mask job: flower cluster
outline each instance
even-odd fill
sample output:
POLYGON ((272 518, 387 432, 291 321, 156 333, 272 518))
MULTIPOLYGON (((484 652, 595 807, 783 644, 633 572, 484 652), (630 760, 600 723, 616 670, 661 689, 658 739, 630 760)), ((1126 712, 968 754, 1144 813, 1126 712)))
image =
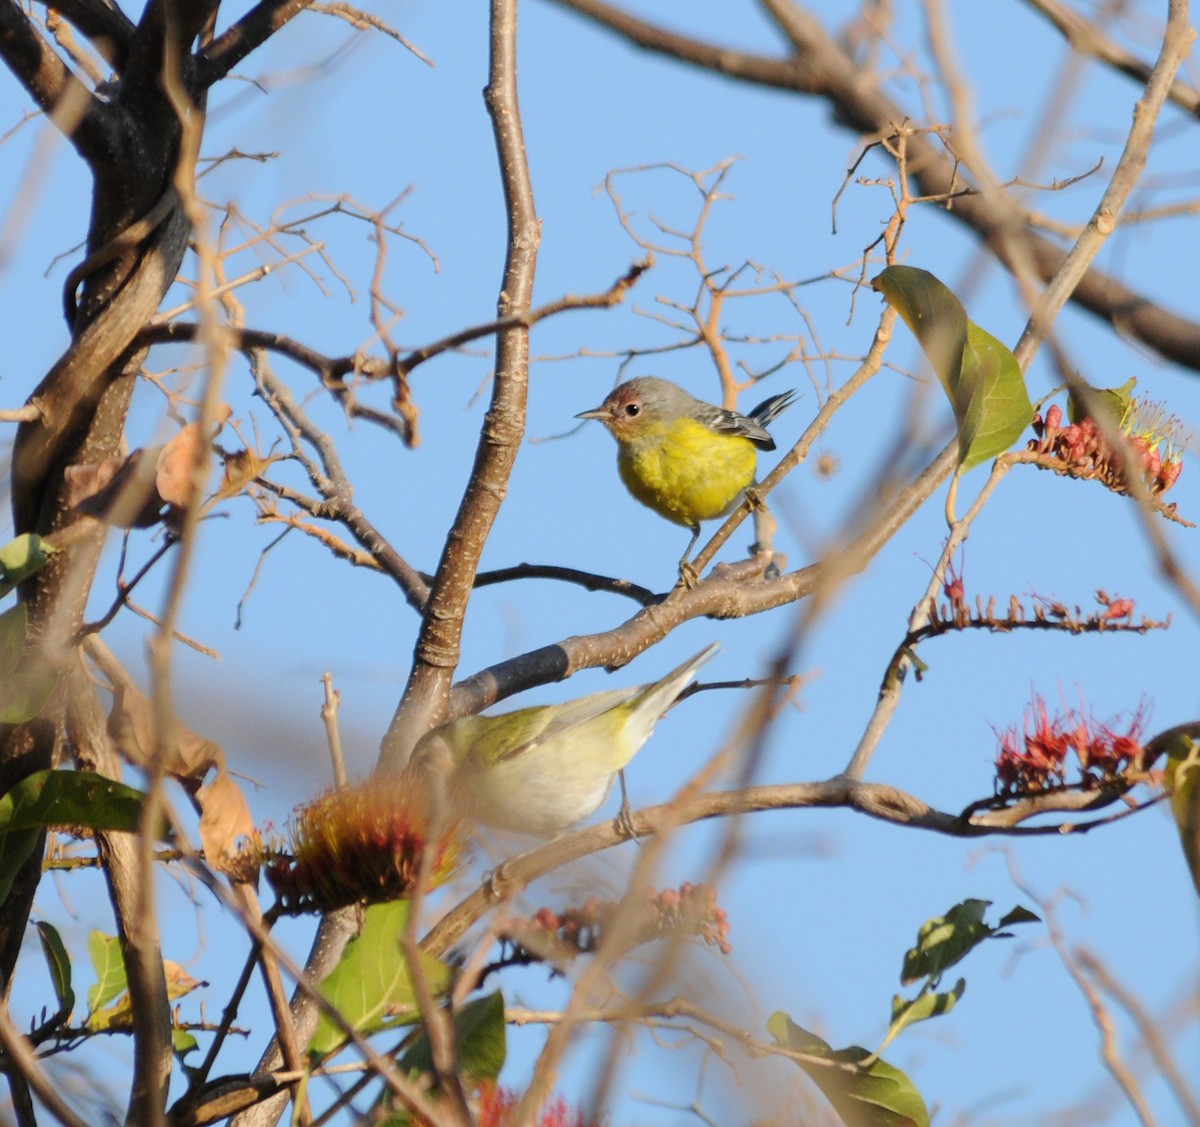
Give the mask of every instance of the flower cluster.
POLYGON ((1115 720, 1104 724, 1071 709, 1051 719, 1043 699, 1035 695, 1026 714, 1023 729, 1013 727, 998 735, 1000 746, 996 761, 996 777, 999 791, 1011 794, 1037 793, 1065 784, 1071 759, 1081 775, 1079 781, 1085 788, 1112 781, 1131 771, 1145 770, 1142 736, 1144 727, 1144 708, 1138 707, 1123 733, 1117 730, 1115 720))
POLYGON ((1037 438, 1029 442, 1028 450, 1047 459, 1045 466, 1065 475, 1102 481, 1108 488, 1118 492, 1129 492, 1125 461, 1129 455, 1139 464, 1146 488, 1154 495, 1164 494, 1176 483, 1182 470, 1182 452, 1179 446, 1180 421, 1158 405, 1131 399, 1117 422, 1118 428, 1128 441, 1128 452, 1116 449, 1093 418, 1085 417, 1064 427, 1062 408, 1051 405, 1044 416, 1037 414, 1032 424, 1037 438))
POLYGON ((446 882, 460 866, 467 852, 462 824, 445 820, 435 828, 430 825, 436 806, 421 776, 409 772, 387 779, 376 778, 324 794, 294 812, 284 841, 262 846, 265 875, 279 899, 279 909, 288 915, 327 910, 352 904, 384 902, 412 895, 429 850, 428 888, 446 882))
MULTIPOLYGON (((508 1127, 516 1121, 513 1115, 520 1102, 520 1096, 511 1090, 500 1087, 492 1082, 481 1084, 476 1095, 476 1121, 479 1127, 508 1127)), ((544 1105, 535 1121, 537 1127, 595 1127, 595 1123, 589 1124, 581 1111, 571 1108, 560 1096, 544 1105)))
MULTIPOLYGON (((710 885, 685 882, 677 889, 664 889, 660 893, 648 887, 644 898, 625 907, 621 919, 631 946, 669 935, 695 935, 727 956, 730 952, 728 916, 716 903, 716 889, 710 885)), ((566 959, 595 950, 616 921, 619 903, 589 897, 580 907, 568 907, 560 913, 544 907, 527 920, 514 922, 506 930, 508 938, 534 956, 566 959)))

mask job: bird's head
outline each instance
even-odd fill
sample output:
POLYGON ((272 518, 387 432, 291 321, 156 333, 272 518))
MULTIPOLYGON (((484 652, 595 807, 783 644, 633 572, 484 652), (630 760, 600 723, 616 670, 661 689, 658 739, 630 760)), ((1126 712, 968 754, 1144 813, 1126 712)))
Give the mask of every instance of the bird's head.
POLYGON ((576 418, 600 420, 619 442, 636 439, 656 427, 687 413, 691 398, 687 392, 666 380, 648 376, 630 380, 616 387, 598 407, 579 413, 576 418))

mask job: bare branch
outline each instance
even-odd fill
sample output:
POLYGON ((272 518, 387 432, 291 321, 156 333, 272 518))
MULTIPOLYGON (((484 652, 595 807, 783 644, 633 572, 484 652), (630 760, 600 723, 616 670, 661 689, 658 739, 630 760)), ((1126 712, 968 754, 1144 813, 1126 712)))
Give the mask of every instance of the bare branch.
MULTIPOLYGON (((1094 20, 1085 18, 1057 0, 1025 0, 1030 7, 1045 17, 1067 41, 1074 51, 1095 59, 1144 86, 1150 81, 1152 68, 1103 34, 1094 20)), ((1176 79, 1170 83, 1168 96, 1170 101, 1194 117, 1200 117, 1200 91, 1176 79)))
POLYGON ((55 9, 88 39, 99 54, 119 73, 124 71, 126 50, 135 30, 135 25, 116 5, 105 0, 56 0, 55 9))
MULTIPOLYGON (((1087 832, 1089 824, 1066 823, 1031 826, 985 824, 933 808, 920 799, 890 784, 857 781, 843 775, 825 781, 747 787, 739 790, 681 796, 668 803, 632 812, 632 828, 637 837, 652 835, 703 820, 739 816, 758 811, 809 808, 845 808, 893 824, 959 838, 994 836, 1058 836, 1087 832)), ((507 895, 566 864, 629 840, 625 827, 605 821, 560 838, 506 861, 500 877, 507 895)), ((463 900, 442 918, 422 940, 422 951, 440 958, 495 903, 496 889, 489 884, 463 900)))
MULTIPOLYGON (((774 59, 672 33, 637 18, 601 0, 551 0, 642 47, 677 60, 760 85, 824 97, 833 104, 837 124, 866 136, 890 135, 909 114, 885 95, 878 84, 864 83, 852 59, 824 31, 812 16, 787 0, 763 0, 790 39, 794 52, 788 59, 774 59)), ((1069 299, 1112 325, 1119 332, 1144 343, 1170 361, 1200 372, 1200 325, 1175 314, 1091 266, 1081 276, 1069 299)), ((1004 246, 1012 234, 1005 209, 996 207, 988 194, 963 196, 945 215, 972 228, 1011 271, 1017 268, 1004 246)), ((914 177, 927 197, 943 198, 963 187, 954 162, 932 145, 917 140, 910 154, 914 177)), ((1057 245, 1029 231, 1021 233, 1021 244, 1043 280, 1048 281, 1059 271, 1064 255, 1057 245)))

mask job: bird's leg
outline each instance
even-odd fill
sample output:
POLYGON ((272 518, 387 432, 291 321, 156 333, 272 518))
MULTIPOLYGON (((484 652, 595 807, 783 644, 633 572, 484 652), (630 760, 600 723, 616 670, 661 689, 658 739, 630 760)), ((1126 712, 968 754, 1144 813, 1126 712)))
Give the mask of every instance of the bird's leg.
POLYGON ((692 530, 692 536, 680 560, 678 569, 680 583, 687 589, 693 588, 699 581, 699 575, 688 559, 694 546, 698 540, 701 532, 700 525, 697 523, 690 526, 692 530))
POLYGON ((616 830, 625 838, 631 840, 638 836, 632 820, 632 811, 628 799, 624 772, 622 768, 617 774, 621 792, 621 806, 614 823, 616 830))
POLYGON ((766 556, 767 560, 764 575, 768 578, 776 578, 780 574, 781 564, 786 566, 785 558, 776 554, 773 547, 773 541, 778 525, 762 497, 761 497, 753 485, 745 491, 744 497, 754 515, 755 542, 750 545, 750 552, 753 557, 766 556))

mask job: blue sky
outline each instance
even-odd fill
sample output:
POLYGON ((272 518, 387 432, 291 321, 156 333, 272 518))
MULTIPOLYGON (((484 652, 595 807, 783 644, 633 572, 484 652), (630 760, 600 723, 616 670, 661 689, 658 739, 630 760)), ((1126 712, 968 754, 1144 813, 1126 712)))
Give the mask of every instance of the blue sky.
MULTIPOLYGON (((638 256, 601 187, 609 170, 667 162, 698 171, 737 156, 704 237, 711 264, 758 263, 788 279, 819 279, 795 291, 805 316, 778 297, 730 311, 732 333, 795 335, 839 360, 775 373, 760 394, 797 387, 800 401, 772 427, 785 450, 817 411, 816 381, 842 382, 870 342, 880 299, 826 275, 857 260, 892 212, 885 187, 852 184, 831 231, 831 203, 858 148, 822 104, 734 84, 633 51, 549 4, 526 1, 521 14, 521 102, 543 235, 535 301, 604 289, 638 256)), ((878 1043, 905 951, 922 921, 968 896, 1033 906, 1014 883, 1009 862, 1042 897, 1069 890, 1058 911, 1069 942, 1091 948, 1154 1015, 1197 986, 1197 905, 1170 821, 1160 808, 1084 838, 1013 843, 954 840, 882 825, 843 811, 774 813, 750 819, 720 897, 732 920, 732 959, 698 955, 693 974, 723 1006, 748 993, 747 1027, 765 1038, 765 1015, 780 1008, 836 1045, 878 1043)), ((405 311, 394 336, 413 347, 492 317, 503 257, 502 200, 481 89, 486 79, 486 6, 407 3, 376 8, 437 63, 432 70, 383 37, 366 37, 321 66, 350 32, 316 16, 298 20, 242 72, 213 98, 204 154, 276 152, 268 163, 231 162, 200 182, 205 195, 263 222, 286 200, 292 216, 317 209, 305 196, 347 196, 376 209, 409 191, 391 216, 432 249, 391 241, 384 290, 405 311)), ((1198 621, 1158 574, 1131 501, 1026 467, 1011 472, 973 529, 963 564, 968 597, 1050 596, 1089 608, 1096 588, 1135 599, 1139 614, 1174 620, 1169 631, 1094 638, 969 634, 929 642, 925 680, 911 681, 869 772, 949 811, 990 793, 996 730, 1019 722, 1032 694, 1087 703, 1102 720, 1147 703, 1150 732, 1196 717, 1198 621)), ((205 526, 182 628, 222 654, 219 662, 178 650, 178 710, 263 787, 247 789, 256 817, 276 823, 328 782, 318 679, 328 669, 343 696, 342 728, 353 770, 367 772, 408 671, 417 619, 386 579, 349 568, 294 534, 271 553, 237 631, 234 610, 273 531, 256 525, 242 498, 205 526)), ((612 387, 622 349, 662 347, 676 336, 645 314, 691 299, 698 283, 688 264, 662 260, 618 310, 570 313, 536 327, 532 344, 532 367, 528 435, 482 566, 538 562, 580 567, 665 590, 688 534, 632 502, 618 483, 610 437, 572 419, 612 387)), ((975 953, 964 968, 969 990, 954 1014, 907 1032, 888 1052, 948 1122, 1027 1124, 1097 1091, 1116 1102, 1110 1123, 1134 1122, 1098 1065, 1097 1035, 1080 994, 1036 927, 975 953)), ((1100 173, 1063 192, 1024 193, 1029 204, 1065 222, 1083 222, 1101 194, 1139 91, 1130 81, 1090 68, 1043 165, 1029 171, 1023 155, 1063 59, 1065 47, 1023 5, 1003 5, 1003 18, 962 2, 948 5, 962 70, 973 82, 983 145, 999 178, 1064 179, 1106 160, 1100 173)), ((797 668, 811 679, 772 732, 759 782, 823 779, 844 766, 872 709, 880 678, 945 537, 942 490, 837 598, 806 639, 797 668)), ((431 570, 468 475, 491 368, 486 346, 421 366, 411 380, 423 437, 415 451, 340 415, 303 371, 277 366, 338 443, 363 508, 414 565, 431 570)), ((5 143, 0 169, 0 407, 17 406, 65 344, 58 292, 84 232, 88 188, 72 150, 32 122, 5 143)), ((926 371, 912 337, 899 328, 886 371, 840 415, 818 445, 839 467, 829 479, 802 465, 771 498, 791 565, 821 556, 878 473, 926 371)), ((370 227, 340 215, 308 224, 357 292, 353 302, 329 268, 313 261, 324 290, 293 267, 241 292, 248 326, 279 329, 332 354, 348 353, 369 336, 370 227)), ((615 597, 537 581, 490 588, 473 597, 464 639, 463 674, 567 635, 613 628, 635 609, 615 597)), ((648 1101, 698 1102, 718 1123, 748 1122, 751 1092, 769 1102, 794 1077, 780 1067, 748 1066, 742 1087, 717 1063, 696 1090, 696 1055, 641 1040, 620 1083, 613 1125, 696 1122, 648 1101)), ((597 670, 529 695, 537 703, 651 679, 715 639, 723 645, 705 678, 757 676, 795 627, 800 607, 748 620, 691 622, 611 679, 597 670)), ((1091 384, 1112 387, 1137 374, 1140 394, 1166 402, 1194 434, 1200 414, 1197 380, 1067 309, 1057 325, 1066 350, 1091 384)), ((629 772, 634 804, 666 800, 732 728, 743 699, 709 692, 670 714, 629 772)), ((1192 316, 1194 217, 1141 226, 1110 241, 1097 265, 1192 316)), ((243 956, 219 910, 193 906, 164 878, 168 954, 218 986, 243 956)), ((913 213, 902 253, 958 289, 977 264, 973 242, 931 207, 913 213)), ((1167 108, 1137 207, 1187 198, 1197 179, 1184 116, 1167 108)), ((697 196, 679 176, 661 170, 622 177, 623 199, 643 226, 651 215, 681 228, 694 221, 697 196)), ((754 6, 708 2, 668 16, 682 28, 769 53, 781 49, 754 6)), ((1011 280, 991 267, 964 294, 971 318, 1011 346, 1026 318, 1011 280)), ((58 919, 69 904, 77 951, 89 927, 109 928, 99 891, 67 878, 43 886, 37 912, 58 919)), ((709 357, 696 349, 637 359, 626 374, 660 374, 714 399, 719 386, 709 357)), ((691 827, 671 850, 661 884, 702 876, 721 827, 691 827)), ((237 418, 273 433, 241 363, 226 378, 237 418)), ((510 1001, 552 1007, 566 996, 533 970, 505 982, 510 1001)), ((144 390, 130 432, 137 443, 169 436, 160 395, 144 390)), ((143 669, 145 623, 125 614, 107 634, 132 669, 143 669)), ((924 28, 914 6, 902 6, 890 42, 924 59, 924 28)), ((562 1088, 581 1098, 597 1058, 591 1039, 569 1058, 562 1088)), ((1171 498, 1190 519, 1200 514, 1194 451, 1171 498)), ((514 1033, 508 1081, 519 1086, 540 1031, 514 1033)), ((940 393, 922 397, 922 426, 944 439, 951 418, 940 393)), ((1200 564, 1199 532, 1170 526, 1166 537, 1186 567, 1200 564)), ((1129 42, 1150 60, 1159 10, 1145 6, 1129 42)), ((762 369, 786 353, 786 345, 735 347, 734 356, 762 369)), ((25 110, 20 90, 0 82, 0 131, 25 110)), ((1057 382, 1046 355, 1028 373, 1035 399, 1057 382)), ((897 72, 892 93, 919 113, 917 84, 897 72)), ((1197 1059, 1195 1020, 1174 1045, 1179 1062, 1197 1059)), ((561 902, 561 883, 530 889, 529 906, 561 902)), ((634 853, 628 845, 601 863, 614 883, 634 853)), ((1163 1123, 1179 1113, 1158 1084, 1148 1088, 1163 1123)), ((115 550, 94 596, 99 608, 111 597, 115 550)), ((963 509, 987 471, 976 470, 962 485, 963 509)), ((744 526, 723 553, 730 560, 751 538, 744 526)), ((892 174, 869 156, 859 175, 892 174)), ((842 5, 821 4, 826 23, 841 19, 842 5)), ((186 357, 180 349, 155 361, 159 370, 186 357)), ((636 9, 660 19, 668 6, 642 3, 636 9)))

